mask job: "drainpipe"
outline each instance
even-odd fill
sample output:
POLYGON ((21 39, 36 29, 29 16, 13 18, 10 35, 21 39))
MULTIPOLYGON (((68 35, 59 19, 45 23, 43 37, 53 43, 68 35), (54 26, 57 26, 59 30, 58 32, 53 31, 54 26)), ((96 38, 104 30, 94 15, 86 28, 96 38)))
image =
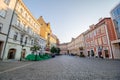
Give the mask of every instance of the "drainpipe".
POLYGON ((9 36, 12 25, 13 18, 15 13, 15 9, 17 5, 18 0, 16 0, 15 6, 13 10, 12 17, 11 18, 9 27, 6 39, 4 49, 3 48, 2 60, 3 60, 5 53, 6 46, 8 41, 9 36))

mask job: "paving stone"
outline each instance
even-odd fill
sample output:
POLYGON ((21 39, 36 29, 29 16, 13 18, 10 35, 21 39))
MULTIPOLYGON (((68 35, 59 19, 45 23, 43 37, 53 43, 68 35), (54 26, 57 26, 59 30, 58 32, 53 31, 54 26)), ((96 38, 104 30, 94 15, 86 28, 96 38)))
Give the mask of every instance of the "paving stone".
MULTIPOLYGON (((119 80, 120 78, 120 60, 111 60, 107 59, 89 58, 81 58, 73 56, 66 56, 62 55, 64 56, 59 56, 52 59, 46 60, 47 61, 43 61, 31 62, 33 63, 29 65, 12 71, 7 72, 0 74, 0 80, 119 80)), ((23 63, 25 62, 21 62, 23 63)), ((22 64, 24 65, 26 64, 22 64)))

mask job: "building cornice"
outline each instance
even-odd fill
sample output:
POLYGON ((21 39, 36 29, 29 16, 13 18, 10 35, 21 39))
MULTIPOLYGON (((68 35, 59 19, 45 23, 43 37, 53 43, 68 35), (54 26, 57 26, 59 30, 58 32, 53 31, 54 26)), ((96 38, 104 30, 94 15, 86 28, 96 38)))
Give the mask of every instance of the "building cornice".
POLYGON ((41 26, 37 20, 31 13, 29 9, 27 7, 22 0, 18 0, 24 8, 29 14, 38 25, 41 26))

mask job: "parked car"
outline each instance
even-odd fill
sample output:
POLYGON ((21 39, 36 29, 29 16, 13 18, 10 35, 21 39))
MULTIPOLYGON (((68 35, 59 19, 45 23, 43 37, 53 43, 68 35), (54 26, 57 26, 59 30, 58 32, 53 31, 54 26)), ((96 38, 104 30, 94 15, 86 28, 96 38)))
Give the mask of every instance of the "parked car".
POLYGON ((52 52, 51 57, 54 58, 55 56, 54 52, 53 54, 52 52))

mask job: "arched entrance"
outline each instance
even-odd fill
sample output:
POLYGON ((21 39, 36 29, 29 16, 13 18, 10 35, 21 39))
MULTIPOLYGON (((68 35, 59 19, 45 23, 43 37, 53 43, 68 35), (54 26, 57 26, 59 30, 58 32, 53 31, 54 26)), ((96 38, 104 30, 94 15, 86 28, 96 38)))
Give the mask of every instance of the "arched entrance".
POLYGON ((88 51, 88 57, 90 57, 90 51, 88 51))
POLYGON ((16 49, 12 48, 13 49, 9 49, 8 55, 8 59, 14 59, 15 57, 16 49))
POLYGON ((0 41, 0 59, 2 59, 1 55, 3 47, 4 42, 2 41, 0 41))
POLYGON ((92 49, 91 51, 91 55, 93 58, 94 55, 94 51, 92 49))
POLYGON ((27 49, 23 49, 22 54, 22 58, 25 58, 26 50, 27 49))
POLYGON ((105 56, 107 58, 109 58, 109 55, 108 50, 104 50, 105 56))

